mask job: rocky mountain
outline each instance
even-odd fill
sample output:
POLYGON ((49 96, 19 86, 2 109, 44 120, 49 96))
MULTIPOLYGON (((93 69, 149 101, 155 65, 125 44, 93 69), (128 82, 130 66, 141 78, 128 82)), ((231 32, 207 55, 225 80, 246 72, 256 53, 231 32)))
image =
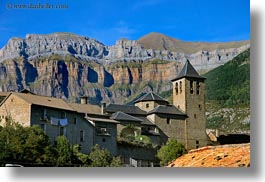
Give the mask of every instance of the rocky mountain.
POLYGON ((8 41, 7 45, 0 50, 0 91, 4 91, 13 90, 17 91, 26 88, 38 94, 65 98, 72 101, 77 101, 80 95, 88 95, 91 102, 98 103, 102 101, 109 102, 123 103, 128 101, 140 93, 150 90, 153 90, 159 93, 171 89, 170 79, 176 76, 187 59, 201 72, 205 72, 225 63, 249 47, 249 41, 236 46, 230 43, 224 48, 200 50, 194 53, 178 52, 173 52, 174 48, 168 45, 166 49, 158 50, 144 47, 141 39, 137 41, 122 39, 117 41, 115 45, 111 46, 106 46, 98 41, 90 38, 67 33, 55 33, 46 35, 28 34, 25 39, 17 38, 13 38, 8 41))
POLYGON ((165 35, 160 33, 152 32, 140 38, 138 41, 141 45, 147 49, 162 50, 166 50, 174 52, 179 52, 192 54, 201 51, 206 51, 210 52, 219 49, 239 48, 245 45, 250 44, 250 41, 240 41, 234 42, 218 43, 198 42, 185 42, 165 35))
POLYGON ((84 60, 88 60, 106 64, 121 61, 143 61, 152 59, 171 60, 181 62, 185 62, 188 58, 194 66, 199 70, 207 71, 223 64, 251 46, 248 41, 223 43, 198 43, 184 42, 165 36, 161 34, 153 33, 141 38, 137 41, 122 39, 118 40, 114 46, 106 46, 98 41, 87 37, 84 37, 68 33, 55 33, 53 34, 42 35, 34 34, 28 34, 25 39, 17 38, 13 38, 8 41, 7 45, 0 50, 0 62, 4 60, 19 57, 23 57, 29 60, 44 56, 48 56, 52 54, 65 55, 72 55, 77 58, 84 60))

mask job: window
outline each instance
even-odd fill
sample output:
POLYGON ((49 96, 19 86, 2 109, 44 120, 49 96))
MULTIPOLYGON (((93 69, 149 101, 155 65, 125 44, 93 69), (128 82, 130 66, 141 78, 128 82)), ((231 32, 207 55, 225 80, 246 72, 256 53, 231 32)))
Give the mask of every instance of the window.
POLYGON ((97 127, 96 130, 96 134, 101 135, 110 135, 110 132, 108 128, 104 127, 97 127))
POLYGON ((199 95, 200 91, 200 84, 197 80, 196 85, 196 94, 199 95))
POLYGON ((59 130, 59 135, 61 136, 65 135, 63 136, 66 136, 66 127, 60 127, 59 130))
POLYGON ((46 134, 46 124, 40 124, 40 127, 45 134, 46 134))
POLYGON ((198 106, 200 110, 202 109, 200 103, 198 106))
POLYGON ((147 103, 146 106, 146 108, 149 108, 149 103, 147 103))
POLYGON ((178 82, 176 82, 175 89, 176 95, 178 95, 178 82))
POLYGON ((190 81, 190 94, 193 94, 193 81, 190 81))
POLYGON ((180 109, 180 105, 178 105, 177 108, 180 109))
POLYGON ((167 124, 170 124, 170 118, 167 118, 167 124))
POLYGON ((196 148, 199 148, 199 142, 200 141, 196 140, 196 148))
POLYGON ((106 140, 105 138, 104 138, 102 138, 102 142, 104 142, 105 144, 106 140))
POLYGON ((182 92, 182 81, 180 81, 180 95, 182 92))
POLYGON ((61 112, 61 118, 66 118, 66 112, 61 112))
POLYGON ((42 114, 41 119, 46 119, 47 117, 47 111, 44 107, 44 109, 42 109, 42 114))
POLYGON ((78 124, 77 123, 77 119, 78 118, 74 117, 74 125, 78 124))
POLYGON ((197 116, 198 115, 194 114, 194 118, 197 118, 197 116))
POLYGON ((80 130, 80 142, 83 142, 84 140, 84 136, 85 134, 83 130, 80 130))

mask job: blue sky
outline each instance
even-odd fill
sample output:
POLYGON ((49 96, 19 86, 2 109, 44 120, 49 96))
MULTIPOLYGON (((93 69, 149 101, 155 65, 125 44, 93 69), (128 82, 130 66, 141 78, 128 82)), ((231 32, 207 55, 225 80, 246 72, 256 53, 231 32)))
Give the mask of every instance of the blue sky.
POLYGON ((27 33, 45 34, 56 32, 69 32, 94 38, 107 45, 113 45, 117 39, 124 38, 135 40, 146 34, 153 32, 158 32, 181 40, 188 41, 219 42, 246 40, 250 39, 250 5, 249 0, 92 0, 4 0, 0 0, 0 48, 4 46, 11 37, 19 37, 24 38, 27 33), (64 4, 69 7, 66 9, 15 9, 13 5, 20 5, 39 4, 37 3, 55 5, 64 4), (8 3, 13 8, 7 9, 8 3))

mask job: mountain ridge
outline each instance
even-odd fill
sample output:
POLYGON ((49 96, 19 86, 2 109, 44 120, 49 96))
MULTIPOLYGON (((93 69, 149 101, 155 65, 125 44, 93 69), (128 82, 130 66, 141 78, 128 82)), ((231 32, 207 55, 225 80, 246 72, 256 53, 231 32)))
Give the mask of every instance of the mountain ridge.
MULTIPOLYGON (((171 60, 183 63, 188 59, 194 65, 197 70, 203 70, 204 72, 223 64, 251 46, 248 42, 243 42, 241 47, 238 45, 233 45, 233 43, 228 43, 230 48, 222 49, 216 49, 211 51, 203 50, 194 53, 174 52, 167 50, 146 49, 139 42, 134 40, 120 39, 116 41, 115 45, 110 46, 106 46, 102 43, 94 39, 70 33, 53 33, 51 34, 27 34, 24 39, 18 38, 11 38, 5 46, 0 51, 0 62, 4 60, 19 57, 23 57, 29 60, 44 56, 50 56, 54 54, 63 55, 72 55, 75 57, 85 61, 91 61, 103 64, 109 64, 114 62, 131 61, 143 61, 155 59, 166 60, 171 60), (232 48, 237 46, 238 48, 232 48)), ((175 45, 166 43, 165 48, 170 49, 175 45)), ((198 44, 196 43, 192 43, 193 46, 198 44)), ((160 36, 165 37, 161 33, 160 36)))
POLYGON ((137 40, 142 46, 148 49, 152 49, 167 50, 175 52, 182 52, 192 54, 190 53, 195 53, 201 50, 210 51, 217 49, 231 48, 232 47, 237 48, 242 46, 246 44, 250 44, 249 40, 236 41, 222 42, 213 42, 193 41, 185 41, 174 38, 160 33, 155 32, 151 32, 151 33, 145 35, 141 37, 137 40))
POLYGON ((158 93, 171 89, 170 79, 173 79, 187 60, 189 60, 196 70, 202 73, 224 64, 242 52, 251 45, 247 44, 239 48, 220 49, 209 52, 207 51, 200 51, 193 54, 174 52, 166 50, 160 50, 146 49, 138 42, 134 40, 119 39, 114 46, 106 46, 102 43, 94 39, 67 33, 56 33, 47 35, 37 34, 27 34, 26 38, 22 39, 15 38, 8 41, 7 45, 0 50, 0 91, 7 91, 11 90, 18 91, 26 88, 38 94, 63 98, 68 100, 77 101, 81 95, 89 95, 90 101, 98 104, 102 101, 114 103, 126 103, 140 93, 152 90, 158 93))

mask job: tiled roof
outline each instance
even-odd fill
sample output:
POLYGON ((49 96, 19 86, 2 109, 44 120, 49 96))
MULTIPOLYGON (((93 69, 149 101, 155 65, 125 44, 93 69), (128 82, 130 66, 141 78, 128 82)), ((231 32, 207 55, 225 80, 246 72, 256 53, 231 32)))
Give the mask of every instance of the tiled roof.
POLYGON ((43 106, 54 108, 62 109, 65 110, 74 111, 73 108, 68 105, 64 100, 57 98, 42 96, 30 94, 20 93, 10 93, 24 100, 30 104, 38 105, 43 106))
POLYGON ((71 106, 70 107, 74 108, 72 109, 80 113, 85 113, 96 114, 100 114, 101 112, 101 110, 99 106, 90 104, 79 104, 73 103, 69 103, 67 104, 71 106))
POLYGON ((127 114, 143 115, 146 115, 146 112, 142 110, 136 106, 130 105, 122 105, 114 104, 110 104, 106 106, 105 111, 109 113, 114 113, 119 111, 123 112, 127 114))
POLYGON ((4 97, 8 96, 11 92, 0 92, 0 97, 4 97))
POLYGON ((196 149, 189 151, 189 153, 182 156, 178 158, 167 166, 168 167, 249 167, 250 165, 250 143, 246 144, 238 144, 226 145, 212 146, 208 146, 197 149, 196 149))
POLYGON ((152 110, 147 113, 150 114, 154 114, 152 113, 161 114, 166 114, 177 115, 181 115, 186 116, 186 114, 182 112, 174 106, 172 105, 159 105, 157 106, 152 110))
POLYGON ((168 103, 168 101, 167 101, 163 98, 151 91, 152 92, 149 92, 144 95, 135 101, 134 103, 145 101, 158 101, 168 103))
POLYGON ((184 77, 195 78, 204 79, 206 78, 199 75, 199 74, 191 64, 188 59, 187 61, 183 67, 181 71, 176 78, 175 78, 170 81, 174 81, 184 77))
POLYGON ((127 114, 120 111, 117 112, 112 114, 111 119, 117 120, 120 121, 129 121, 138 122, 142 122, 144 121, 140 119, 133 116, 127 114))

